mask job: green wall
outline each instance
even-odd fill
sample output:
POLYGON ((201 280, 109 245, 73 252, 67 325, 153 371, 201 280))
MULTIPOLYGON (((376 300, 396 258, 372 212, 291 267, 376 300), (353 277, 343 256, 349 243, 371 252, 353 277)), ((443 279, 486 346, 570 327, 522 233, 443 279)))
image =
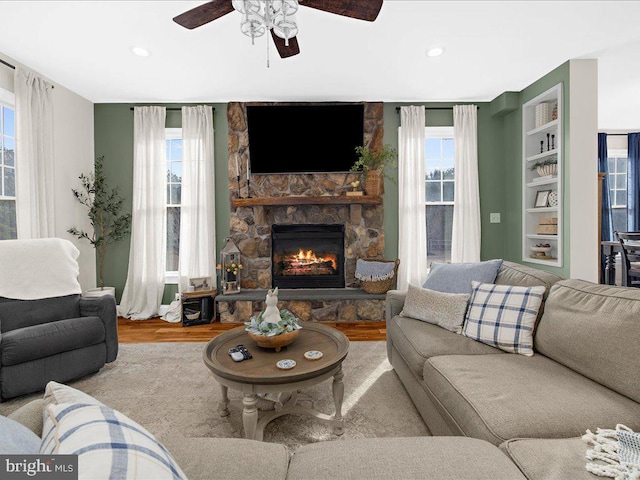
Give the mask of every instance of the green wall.
MULTIPOLYGON (((95 147, 95 156, 105 156, 104 166, 106 176, 110 185, 119 187, 124 200, 124 211, 131 212, 132 206, 133 176, 133 112, 131 108, 135 104, 95 104, 94 109, 95 147)), ((229 217, 229 198, 227 180, 227 139, 228 133, 226 104, 208 104, 214 106, 215 180, 216 190, 215 194, 216 210, 215 216, 216 226, 216 246, 218 250, 223 246, 223 240, 228 233, 229 217)), ((104 271, 105 285, 116 286, 118 302, 121 296, 127 277, 130 239, 126 239, 111 246, 106 255, 104 271)), ((166 128, 181 128, 181 111, 173 111, 167 110, 166 128)), ((178 285, 167 285, 162 303, 170 303, 178 285)), ((184 104, 160 104, 169 108, 179 108, 184 104)))
POLYGON ((570 275, 569 252, 570 237, 569 220, 569 185, 568 166, 570 161, 569 140, 570 127, 569 120, 569 99, 570 77, 569 62, 566 62, 529 86, 519 93, 519 108, 502 117, 498 117, 498 121, 502 123, 501 132, 503 147, 502 155, 504 159, 504 213, 503 218, 505 235, 504 239, 503 258, 515 262, 522 263, 522 123, 522 106, 528 101, 559 83, 563 83, 563 194, 564 198, 563 217, 563 267, 552 267, 535 264, 528 264, 529 266, 554 273, 568 279, 570 275))
MULTIPOLYGON (((503 183, 503 157, 502 119, 491 116, 489 103, 475 102, 478 107, 478 156, 481 212, 482 246, 481 259, 503 258, 505 238, 505 223, 493 224, 489 223, 489 213, 501 213, 503 218, 505 201, 503 183)), ((387 180, 385 186, 385 254, 385 258, 396 258, 398 249, 398 185, 387 180)), ((398 128, 400 124, 400 116, 395 108, 407 105, 423 105, 427 107, 452 107, 455 103, 433 103, 412 102, 408 103, 384 103, 384 142, 398 147, 398 128)), ((426 126, 453 126, 453 110, 426 110, 426 126)), ((397 170, 393 175, 397 179, 397 170)))

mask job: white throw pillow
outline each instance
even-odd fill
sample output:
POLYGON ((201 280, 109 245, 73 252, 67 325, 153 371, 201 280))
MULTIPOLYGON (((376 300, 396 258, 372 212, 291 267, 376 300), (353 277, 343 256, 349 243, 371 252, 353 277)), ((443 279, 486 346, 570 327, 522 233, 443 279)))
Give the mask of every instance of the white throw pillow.
POLYGON ((527 356, 533 356, 533 334, 537 315, 542 303, 545 286, 527 287, 487 284, 472 281, 472 292, 463 332, 465 336, 508 352, 521 354, 527 356))
POLYGON ((45 409, 49 405, 53 404, 54 405, 66 403, 79 403, 102 406, 105 405, 93 397, 81 391, 66 385, 51 380, 46 386, 44 395, 45 409))
POLYGON ((179 480, 187 478, 169 452, 144 428, 123 414, 104 405, 91 405, 80 403, 49 404, 44 411, 44 426, 40 453, 46 455, 56 455, 67 454, 78 455, 78 471, 80 478, 89 478, 93 480, 123 479, 134 480, 148 479, 153 480, 179 480))
POLYGON ((424 321, 441 327, 445 329, 460 334, 464 320, 470 294, 461 294, 447 293, 431 290, 410 284, 408 290, 403 309, 399 316, 409 317, 424 321))

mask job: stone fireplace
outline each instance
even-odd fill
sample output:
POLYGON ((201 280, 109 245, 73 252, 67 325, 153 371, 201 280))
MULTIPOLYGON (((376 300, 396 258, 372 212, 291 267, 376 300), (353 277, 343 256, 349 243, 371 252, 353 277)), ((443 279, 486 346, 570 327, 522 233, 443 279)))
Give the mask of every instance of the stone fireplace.
MULTIPOLYGON (((229 159, 228 174, 231 204, 230 221, 230 236, 241 251, 244 266, 241 285, 243 289, 273 288, 272 225, 339 225, 344 231, 344 260, 343 287, 358 287, 354 276, 356 260, 361 257, 380 258, 384 253, 383 205, 379 198, 377 202, 354 202, 344 201, 346 192, 351 189, 351 182, 360 178, 357 174, 286 174, 252 175, 250 196, 256 201, 246 205, 235 201, 248 197, 246 172, 249 153, 245 103, 231 102, 228 106, 229 135, 228 140, 229 159), (240 181, 238 186, 234 160, 237 156, 240 169, 240 181), (300 197, 320 199, 317 203, 300 201, 300 197)), ((383 125, 383 103, 365 103, 364 143, 372 148, 382 147, 383 125)), ((249 105, 267 105, 273 103, 252 103, 249 105)))
POLYGON ((344 261, 344 225, 322 225, 306 224, 304 225, 273 225, 271 237, 272 241, 272 286, 282 288, 345 288, 344 261))

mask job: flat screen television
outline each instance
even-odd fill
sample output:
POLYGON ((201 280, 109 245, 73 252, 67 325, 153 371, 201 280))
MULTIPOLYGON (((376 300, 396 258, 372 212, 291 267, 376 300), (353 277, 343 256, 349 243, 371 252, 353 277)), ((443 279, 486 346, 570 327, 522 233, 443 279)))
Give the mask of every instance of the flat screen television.
POLYGON ((319 105, 306 105, 247 106, 247 116, 251 174, 314 173, 347 172, 357 159, 355 148, 363 145, 364 117, 364 104, 333 104, 319 105))

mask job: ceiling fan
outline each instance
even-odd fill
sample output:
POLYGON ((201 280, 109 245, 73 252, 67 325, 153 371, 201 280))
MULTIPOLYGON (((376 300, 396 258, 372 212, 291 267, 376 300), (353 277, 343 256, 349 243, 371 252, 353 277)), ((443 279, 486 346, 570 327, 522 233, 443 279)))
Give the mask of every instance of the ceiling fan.
POLYGON ((293 16, 300 5, 343 16, 372 22, 376 19, 382 6, 383 0, 212 0, 175 17, 173 21, 188 29, 193 29, 213 21, 235 10, 239 11, 243 16, 241 31, 253 40, 269 31, 281 58, 286 58, 299 54, 300 50, 297 38, 298 29, 293 16))

